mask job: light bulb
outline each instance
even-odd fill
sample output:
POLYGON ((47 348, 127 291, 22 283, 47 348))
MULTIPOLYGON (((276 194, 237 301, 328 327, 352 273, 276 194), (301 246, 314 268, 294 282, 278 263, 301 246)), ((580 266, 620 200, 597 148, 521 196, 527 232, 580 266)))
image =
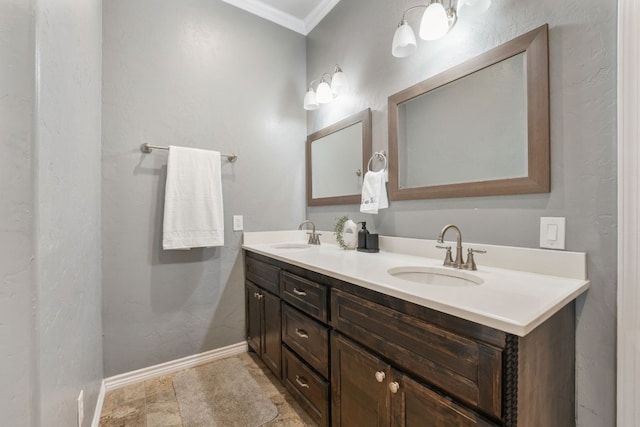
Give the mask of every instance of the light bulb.
POLYGON ((424 40, 436 40, 444 36, 449 31, 449 22, 446 11, 442 4, 435 1, 428 6, 424 13, 421 21, 419 35, 424 40))
POLYGON ((412 29, 405 19, 397 28, 394 35, 392 45, 392 55, 401 58, 409 56, 415 52, 417 45, 415 35, 412 29))

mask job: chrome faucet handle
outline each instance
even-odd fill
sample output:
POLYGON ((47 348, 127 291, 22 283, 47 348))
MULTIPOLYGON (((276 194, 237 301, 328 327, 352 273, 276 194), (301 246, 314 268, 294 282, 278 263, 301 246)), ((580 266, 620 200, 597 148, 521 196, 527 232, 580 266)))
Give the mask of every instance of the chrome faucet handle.
POLYGON ((452 255, 451 246, 442 246, 436 245, 436 248, 441 249, 445 249, 446 251, 445 259, 443 263, 444 267, 445 266, 451 267, 456 265, 452 257, 452 255))
POLYGON ((486 250, 477 250, 469 247, 468 251, 467 260, 462 267, 462 269, 475 271, 477 270, 477 266, 475 262, 473 254, 475 253, 479 253, 483 254, 487 252, 486 250))
POLYGON ((322 235, 319 233, 311 232, 307 232, 308 237, 309 235, 308 244, 313 245, 320 245, 320 239, 318 238, 322 235))

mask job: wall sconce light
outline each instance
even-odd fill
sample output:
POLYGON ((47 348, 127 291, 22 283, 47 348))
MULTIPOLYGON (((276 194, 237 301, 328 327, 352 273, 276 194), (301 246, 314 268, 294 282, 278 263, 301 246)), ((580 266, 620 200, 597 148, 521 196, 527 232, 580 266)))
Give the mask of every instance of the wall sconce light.
MULTIPOLYGON (((396 57, 406 57, 414 53, 417 48, 416 38, 414 32, 407 22, 406 17, 407 13, 416 9, 425 9, 421 21, 419 31, 420 38, 428 41, 440 39, 450 31, 457 21, 458 17, 457 5, 458 0, 447 0, 447 7, 445 8, 445 0, 430 0, 429 5, 419 5, 411 7, 404 11, 403 15, 394 35, 392 45, 392 55, 396 57)), ((462 2, 459 7, 461 9, 464 7, 472 7, 481 11, 485 10, 491 5, 491 0, 460 0, 462 2)))
POLYGON ((325 73, 318 79, 314 80, 310 83, 307 91, 304 97, 304 110, 314 110, 318 109, 320 104, 328 103, 341 94, 348 92, 348 82, 344 73, 338 65, 336 65, 332 77, 329 73, 325 73), (313 85, 315 82, 319 82, 314 92, 313 85))

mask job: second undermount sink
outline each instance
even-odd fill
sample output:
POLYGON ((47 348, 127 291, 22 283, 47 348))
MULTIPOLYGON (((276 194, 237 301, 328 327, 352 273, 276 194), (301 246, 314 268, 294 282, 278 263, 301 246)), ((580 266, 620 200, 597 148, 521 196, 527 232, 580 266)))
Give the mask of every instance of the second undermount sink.
POLYGON ((484 282, 482 278, 468 272, 450 268, 440 267, 414 266, 400 266, 388 269, 388 274, 400 279, 423 284, 441 286, 455 287, 480 285, 484 282))
POLYGON ((306 243, 290 242, 286 242, 284 243, 278 243, 271 246, 275 249, 308 249, 312 246, 306 243))

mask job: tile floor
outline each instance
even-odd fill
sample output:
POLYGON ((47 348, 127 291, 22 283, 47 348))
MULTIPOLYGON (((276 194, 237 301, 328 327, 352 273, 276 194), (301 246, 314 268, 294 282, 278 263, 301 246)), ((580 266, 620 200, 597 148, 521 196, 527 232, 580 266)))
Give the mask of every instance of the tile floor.
MULTIPOLYGON (((100 421, 100 427, 182 427, 179 406, 174 392, 172 380, 174 373, 111 391, 106 394, 100 421)), ((247 369, 278 409, 278 414, 275 419, 265 424, 264 427, 316 427, 316 425, 285 389, 283 385, 253 353, 245 353, 234 357, 240 358, 244 363, 247 369)))

